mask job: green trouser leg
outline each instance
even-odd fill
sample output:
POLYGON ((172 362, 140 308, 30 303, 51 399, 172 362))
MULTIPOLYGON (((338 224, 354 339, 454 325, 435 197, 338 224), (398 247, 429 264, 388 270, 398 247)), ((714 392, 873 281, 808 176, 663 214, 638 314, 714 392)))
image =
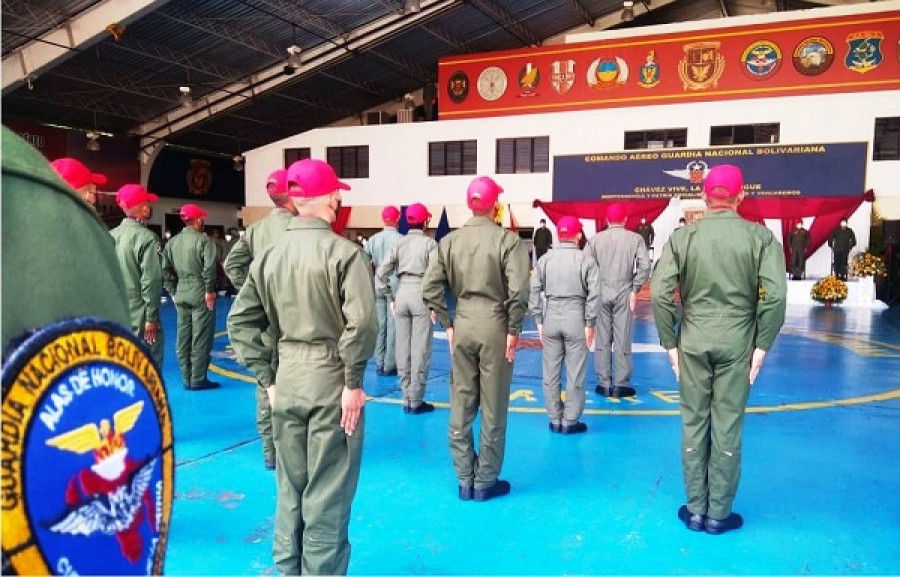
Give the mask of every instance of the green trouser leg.
POLYGON ((588 350, 585 339, 583 313, 571 313, 567 312, 555 313, 547 313, 543 330, 544 339, 542 359, 543 391, 549 418, 552 423, 572 425, 578 421, 583 412, 585 400, 584 383, 587 367, 588 350), (561 400, 561 371, 564 360, 566 368, 566 400, 564 404, 561 400))
POLYGON ((453 372, 451 394, 451 410, 449 430, 449 444, 460 485, 483 489, 491 486, 497 481, 504 457, 512 364, 505 359, 506 339, 506 325, 489 318, 466 318, 458 316, 455 325, 455 349, 453 355, 453 372), (479 453, 475 455, 472 431, 472 425, 480 404, 482 412, 479 453))
POLYGON ((376 296, 376 309, 379 327, 378 334, 376 339, 375 356, 376 366, 387 372, 394 372, 397 368, 395 345, 395 319, 390 310, 389 303, 385 297, 379 292, 376 296))
MULTIPOLYGON (((688 509, 691 513, 705 514, 715 519, 725 519, 731 512, 741 473, 741 442, 744 414, 750 388, 748 377, 752 349, 742 345, 739 349, 728 349, 726 344, 716 344, 706 341, 706 347, 682 346, 680 353, 680 403, 682 422, 682 462, 688 509)), ((682 344, 691 340, 683 333, 682 344)))
POLYGON ((421 299, 421 284, 416 282, 401 281, 395 304, 396 318, 396 336, 397 368, 400 379, 404 403, 414 408, 423 402, 430 364, 433 334, 433 325, 430 318, 430 312, 421 299))
POLYGON ((214 335, 215 323, 215 310, 211 311, 206 307, 204 302, 193 308, 191 315, 192 340, 191 347, 191 373, 192 377, 191 384, 198 384, 207 379, 207 374, 214 335))
POLYGON ((324 361, 320 352, 304 353, 298 346, 293 354, 285 355, 279 350, 279 370, 276 380, 276 396, 272 417, 276 455, 277 504, 274 535, 273 556, 278 572, 288 575, 311 574, 342 575, 347 573, 350 555, 348 532, 351 506, 358 484, 364 435, 364 411, 355 434, 348 437, 340 426, 341 409, 340 404, 344 378, 343 369, 335 351, 324 361))
POLYGON ((273 437, 272 416, 272 411, 265 388, 261 386, 256 386, 256 421, 257 431, 261 438, 264 458, 267 461, 273 460, 275 456, 275 450, 273 437))
POLYGON ((192 356, 191 354, 193 333, 192 326, 192 311, 193 307, 179 302, 176 306, 177 320, 175 353, 184 384, 188 386, 192 384, 192 369, 191 364, 192 356))
POLYGON ((604 285, 601 290, 601 301, 595 326, 595 367, 599 384, 605 387, 614 386, 629 386, 633 371, 632 350, 632 332, 633 316, 628 306, 630 294, 630 285, 622 289, 614 289, 604 285))

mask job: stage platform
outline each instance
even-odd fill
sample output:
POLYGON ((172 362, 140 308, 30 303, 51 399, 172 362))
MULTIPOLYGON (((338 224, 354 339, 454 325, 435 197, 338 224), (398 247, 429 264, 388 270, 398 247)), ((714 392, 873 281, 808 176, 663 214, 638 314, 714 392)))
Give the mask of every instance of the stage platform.
MULTIPOLYGON (((874 281, 870 278, 863 279, 853 279, 846 281, 849 296, 837 306, 850 307, 860 307, 876 309, 887 309, 886 303, 876 300, 874 281)), ((802 305, 823 305, 813 300, 810 294, 813 286, 818 279, 809 279, 797 281, 788 280, 788 303, 802 305)))

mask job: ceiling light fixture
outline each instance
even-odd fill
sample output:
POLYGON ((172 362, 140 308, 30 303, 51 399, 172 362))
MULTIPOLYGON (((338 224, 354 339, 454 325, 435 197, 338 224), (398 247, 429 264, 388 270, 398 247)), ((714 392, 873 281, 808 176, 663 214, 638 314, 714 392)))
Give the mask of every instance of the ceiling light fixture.
POLYGON ((298 69, 302 67, 301 48, 295 44, 293 44, 287 48, 288 58, 283 69, 284 74, 289 75, 294 74, 298 69))
POLYGON ((232 159, 234 164, 233 165, 233 169, 238 172, 242 172, 244 169, 244 157, 241 155, 235 155, 232 159))
POLYGON ((194 100, 192 96, 192 89, 188 86, 180 86, 179 89, 180 94, 178 100, 181 105, 188 108, 192 108, 195 104, 194 100))
MULTIPOLYGON (((623 5, 623 9, 621 15, 621 20, 625 22, 630 22, 634 20, 635 16, 634 8, 635 2, 632 0, 624 0, 623 5)), ((649 12, 650 0, 640 0, 640 2, 644 7, 644 13, 649 12)))
POLYGON ((90 131, 86 133, 87 141, 86 145, 86 149, 93 152, 99 152, 101 148, 99 140, 100 134, 94 131, 90 131))
POLYGON ((421 8, 421 4, 420 0, 406 0, 403 12, 405 14, 411 14, 420 12, 421 8))

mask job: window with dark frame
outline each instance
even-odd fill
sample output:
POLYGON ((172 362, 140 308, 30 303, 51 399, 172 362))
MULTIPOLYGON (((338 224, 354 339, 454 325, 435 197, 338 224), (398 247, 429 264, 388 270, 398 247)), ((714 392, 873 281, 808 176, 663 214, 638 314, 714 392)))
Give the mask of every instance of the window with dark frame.
POLYGON ((687 128, 680 128, 678 129, 665 129, 634 131, 625 132, 624 141, 624 150, 687 147, 687 128))
POLYGON ((876 118, 873 142, 873 161, 886 160, 900 160, 900 117, 892 117, 890 118, 876 118))
POLYGON ((288 167, 295 162, 311 158, 311 149, 307 147, 305 148, 298 148, 284 149, 284 168, 288 167))
POLYGON ((473 175, 477 173, 477 140, 466 140, 464 141, 455 141, 433 142, 429 143, 429 159, 428 172, 429 176, 466 175, 473 175))
POLYGON ((326 160, 334 169, 339 178, 369 178, 369 146, 344 146, 342 147, 328 147, 326 150, 326 160))
POLYGON ((759 124, 714 126, 710 130, 710 146, 722 146, 752 144, 771 144, 780 142, 780 124, 775 123, 759 124))
POLYGON ((496 174, 503 174, 541 173, 549 171, 549 136, 536 137, 497 139, 497 147, 496 174))

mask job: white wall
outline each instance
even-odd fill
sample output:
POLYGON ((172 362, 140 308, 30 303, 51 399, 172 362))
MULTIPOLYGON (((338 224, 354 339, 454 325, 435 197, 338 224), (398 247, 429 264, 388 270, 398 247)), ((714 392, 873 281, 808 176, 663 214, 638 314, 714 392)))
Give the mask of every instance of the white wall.
MULTIPOLYGON (((205 224, 212 225, 223 225, 226 230, 231 227, 237 227, 240 206, 232 204, 213 202, 199 202, 193 201, 209 213, 205 224)), ((148 223, 162 226, 165 233, 165 214, 178 214, 181 207, 191 201, 184 199, 162 198, 153 206, 153 215, 148 223)))
MULTIPOLYGON (((648 106, 419 123, 325 128, 303 133, 246 153, 247 205, 268 206, 269 201, 261 184, 272 169, 281 165, 285 148, 309 147, 314 158, 325 158, 326 147, 368 145, 370 173, 368 179, 348 179, 353 189, 343 196, 346 205, 372 205, 425 203, 436 216, 444 205, 457 209, 465 203, 465 188, 473 176, 428 177, 428 142, 477 139, 478 143, 478 174, 494 174, 496 138, 550 136, 550 156, 622 151, 625 131, 676 128, 688 128, 687 148, 708 148, 710 126, 764 123, 780 123, 780 144, 868 142, 870 159, 875 118, 900 116, 900 90, 846 94, 802 96, 648 106)), ((506 189, 501 201, 512 205, 517 218, 529 225, 537 219, 520 218, 534 199, 552 201, 553 173, 536 174, 501 174, 495 178, 506 189)), ((900 200, 900 161, 867 161, 865 189, 873 189, 876 195, 900 200)), ((682 215, 680 201, 675 198, 655 224, 657 253, 682 215)), ((862 249, 868 245, 871 206, 866 202, 849 221, 862 249)), ((831 259, 827 249, 821 250, 808 262, 808 274, 826 274, 831 259)), ((744 21, 772 21, 773 15, 740 18, 744 21)), ((898 1, 876 3, 886 9, 900 6, 898 1)), ((780 225, 770 223, 777 237, 781 237, 780 225)), ((859 11, 872 11, 872 6, 858 5, 859 11)), ((646 33, 658 32, 658 27, 648 27, 646 33)), ((885 58, 892 57, 887 48, 885 58)))

